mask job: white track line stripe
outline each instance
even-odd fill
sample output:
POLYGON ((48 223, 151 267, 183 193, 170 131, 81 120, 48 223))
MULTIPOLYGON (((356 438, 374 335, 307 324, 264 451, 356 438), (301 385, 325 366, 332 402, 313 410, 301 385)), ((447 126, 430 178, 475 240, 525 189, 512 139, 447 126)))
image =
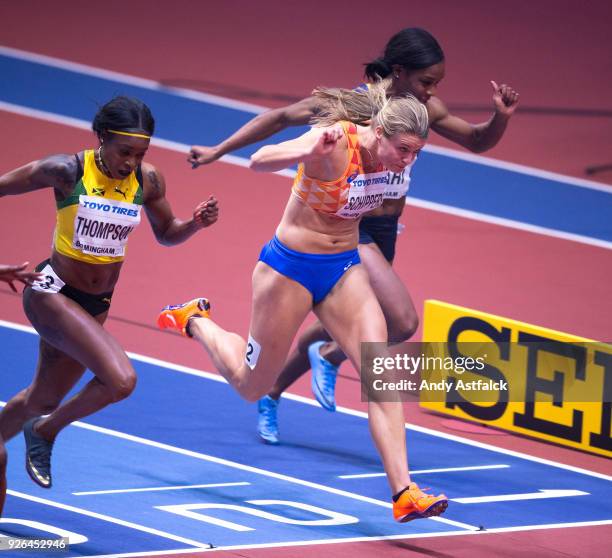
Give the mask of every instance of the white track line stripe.
POLYGON ((243 486, 250 485, 250 482, 230 482, 226 483, 201 484, 197 485, 171 486, 161 487, 141 488, 105 490, 95 491, 73 492, 72 494, 76 496, 113 494, 143 492, 164 491, 173 490, 182 490, 196 488, 213 488, 220 487, 243 486))
MULTIPOLYGON (((87 121, 36 109, 2 101, 0 101, 0 110, 27 117, 34 118, 56 124, 77 128, 83 130, 91 131, 91 124, 87 121)), ((155 146, 177 152, 187 154, 192 146, 182 143, 164 139, 157 137, 153 137, 150 143, 155 146)), ((236 166, 245 168, 249 168, 250 164, 249 159, 232 155, 225 155, 219 161, 236 166)), ((285 169, 272 173, 290 178, 295 177, 295 171, 285 169)))
MULTIPOLYGON (((496 469, 509 468, 511 465, 499 464, 497 465, 469 466, 464 467, 444 468, 417 470, 411 470, 410 475, 446 472, 469 471, 483 470, 496 469)), ((337 478, 346 479, 368 478, 377 477, 384 477, 386 473, 367 473, 363 474, 341 475, 337 478)))
POLYGON ((72 512, 119 525, 179 542, 196 547, 200 549, 206 549, 211 548, 209 544, 188 539, 155 529, 88 510, 42 498, 9 489, 6 493, 12 496, 72 512))
POLYGON ((254 104, 235 100, 194 90, 175 87, 169 87, 157 81, 87 65, 49 56, 34 53, 0 45, 0 55, 36 63, 94 77, 122 83, 151 90, 158 91, 215 105, 257 114, 269 110, 269 108, 254 104))
POLYGON ((406 200, 407 205, 409 205, 442 213, 495 225, 556 238, 564 240, 576 242, 610 250, 612 250, 612 242, 596 238, 531 224, 523 222, 459 208, 456 207, 411 197, 408 196, 406 200))
POLYGON ((427 144, 423 150, 437 154, 478 164, 527 175, 543 179, 579 187, 612 194, 612 185, 597 182, 561 174, 532 167, 500 160, 489 157, 468 152, 460 151, 445 147, 427 144))

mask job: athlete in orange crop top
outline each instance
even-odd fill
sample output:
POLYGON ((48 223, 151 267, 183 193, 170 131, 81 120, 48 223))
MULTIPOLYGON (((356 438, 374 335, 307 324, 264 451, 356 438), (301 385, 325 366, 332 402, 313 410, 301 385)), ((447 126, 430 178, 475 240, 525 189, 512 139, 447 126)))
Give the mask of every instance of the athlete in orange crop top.
MULTIPOLYGON (((372 117, 370 126, 354 127, 340 122, 340 107, 334 104, 318 126, 297 139, 261 148, 252 158, 252 169, 271 172, 296 164, 303 164, 303 170, 290 197, 273 241, 265 246, 253 274, 253 295, 251 321, 248 340, 223 329, 210 319, 208 302, 202 298, 180 305, 166 307, 157 319, 160 327, 177 329, 201 342, 222 375, 245 398, 255 402, 273 385, 284 364, 294 336, 309 312, 313 311, 349 357, 357 370, 361 367, 360 347, 363 341, 378 342, 386 348, 387 328, 383 314, 357 253, 359 211, 367 211, 373 194, 368 189, 379 185, 380 168, 399 171, 412 162, 424 143, 428 128, 426 108, 414 97, 398 97, 387 100, 383 86, 376 86, 365 92, 341 92, 344 103, 368 102, 372 117), (357 190, 351 194, 353 181, 357 190)), ((423 493, 410 480, 407 462, 404 420, 402 402, 369 400, 370 429, 384 465, 392 495, 401 495, 401 505, 394 507, 394 515, 398 522, 441 514, 449 502, 444 495, 434 496, 423 493)), ((381 194, 374 203, 383 203, 381 194)))
MULTIPOLYGON (((377 77, 391 79, 389 94, 412 93, 427 107, 431 130, 462 147, 478 154, 493 148, 503 136, 507 125, 518 104, 518 93, 509 85, 492 82, 492 113, 489 118, 478 124, 472 124, 452 113, 438 95, 438 87, 445 74, 445 55, 437 40, 423 28, 406 28, 393 35, 386 44, 383 55, 364 66, 367 81, 375 81, 377 77)), ((410 177, 408 172, 393 178, 392 188, 386 193, 383 205, 361 219, 359 229, 359 250, 362 263, 373 279, 372 283, 386 317, 389 330, 389 339, 398 343, 410 339, 418 327, 418 316, 407 287, 393 268, 400 215, 403 210, 410 177)), ((338 368, 346 357, 330 339, 328 334, 317 321, 305 330, 289 357, 285 368, 269 395, 259 402, 258 433, 266 443, 278 444, 277 409, 281 394, 312 367, 312 389, 317 399, 324 408, 331 411, 335 410, 335 384, 338 368)), ((293 104, 261 113, 216 146, 193 146, 187 162, 195 167, 213 162, 224 155, 266 138, 290 126, 306 125, 323 110, 320 98, 310 96, 293 104)))

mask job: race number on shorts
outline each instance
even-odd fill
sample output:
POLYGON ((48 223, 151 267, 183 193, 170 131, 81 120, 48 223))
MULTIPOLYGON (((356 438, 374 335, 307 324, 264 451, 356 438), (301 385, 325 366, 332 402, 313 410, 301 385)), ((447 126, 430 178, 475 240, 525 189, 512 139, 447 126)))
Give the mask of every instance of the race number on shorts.
POLYGON ((39 272, 44 274, 43 279, 33 282, 31 288, 36 291, 50 293, 58 293, 65 284, 57 275, 49 263, 39 272))

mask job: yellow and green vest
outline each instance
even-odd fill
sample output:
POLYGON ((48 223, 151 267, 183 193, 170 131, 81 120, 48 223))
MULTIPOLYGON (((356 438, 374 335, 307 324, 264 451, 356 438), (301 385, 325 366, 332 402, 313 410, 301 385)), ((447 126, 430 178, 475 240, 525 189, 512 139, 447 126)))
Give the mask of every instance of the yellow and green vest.
POLYGON ((86 263, 103 264, 118 262, 124 259, 129 235, 140 222, 143 199, 142 176, 139 168, 124 179, 119 180, 108 177, 97 168, 93 150, 85 150, 84 155, 83 172, 70 195, 56 202, 57 210, 57 218, 53 244, 56 251, 61 254, 86 263))

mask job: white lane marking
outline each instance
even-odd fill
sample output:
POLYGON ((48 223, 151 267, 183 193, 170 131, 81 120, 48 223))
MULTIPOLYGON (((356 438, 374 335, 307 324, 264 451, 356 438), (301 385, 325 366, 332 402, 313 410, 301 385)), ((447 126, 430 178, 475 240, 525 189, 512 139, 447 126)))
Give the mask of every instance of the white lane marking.
POLYGON ((251 113, 260 113, 270 109, 269 108, 254 104, 235 100, 190 89, 175 87, 169 87, 157 81, 75 62, 0 45, 0 55, 28 61, 73 72, 127 84, 142 88, 166 93, 203 102, 251 113))
MULTIPOLYGON (((19 105, 0 101, 0 110, 23 116, 87 131, 91 131, 91 124, 87 121, 19 105)), ((151 138, 151 144, 157 147, 185 154, 190 150, 191 146, 186 144, 156 137, 151 138)), ((250 163, 249 159, 232 155, 225 155, 219 160, 225 163, 249 169, 250 163)), ((289 169, 285 169, 280 171, 276 171, 274 174, 291 178, 295 177, 295 172, 289 169)))
MULTIPOLYGON (((74 545, 86 543, 89 540, 86 536, 51 525, 37 521, 17 518, 2 517, 0 520, 0 525, 18 525, 26 527, 30 529, 52 534, 62 538, 68 538, 68 545, 74 545)), ((0 539, 7 539, 12 537, 9 535, 5 535, 0 533, 0 539)), ((8 546, 3 546, 1 550, 8 550, 8 546)), ((51 550, 60 550, 58 549, 48 549, 51 550)))
MULTIPOLYGON (((440 473, 464 471, 486 470, 491 469, 496 469, 509 468, 511 465, 501 464, 495 465, 471 466, 460 467, 416 470, 410 470, 410 475, 426 474, 431 473, 440 473)), ((367 478, 380 477, 384 477, 386 473, 382 472, 383 473, 367 473, 361 474, 341 475, 337 478, 348 479, 367 478)))
POLYGON ((544 227, 523 222, 459 208, 452 206, 420 199, 408 196, 406 200, 407 205, 438 212, 495 225, 556 238, 564 240, 576 242, 610 250, 612 250, 612 242, 592 237, 544 227))
POLYGON ((429 144, 427 144, 423 150, 441 155, 463 160, 482 165, 498 168, 509 171, 536 177, 555 182, 559 182, 573 186, 599 191, 612 194, 612 185, 602 183, 586 179, 583 179, 540 169, 521 164, 513 163, 469 152, 465 152, 445 147, 429 144))
POLYGON ((516 494, 497 495, 476 497, 452 498, 451 501, 463 504, 487 503, 511 501, 530 500, 554 498, 579 496, 590 495, 590 493, 577 490, 547 489, 540 489, 539 492, 516 494))
POLYGON ((250 485, 250 482, 229 482, 227 483, 218 483, 193 485, 173 486, 156 487, 146 488, 120 489, 93 491, 73 492, 72 494, 77 496, 111 494, 145 492, 160 491, 177 490, 183 490, 195 488, 213 488, 220 487, 243 486, 250 485))
POLYGON ((16 497, 83 515, 136 530, 144 532, 192 546, 202 549, 210 548, 210 544, 205 543, 185 538, 165 532, 103 514, 46 499, 9 489, 6 494, 16 497))

